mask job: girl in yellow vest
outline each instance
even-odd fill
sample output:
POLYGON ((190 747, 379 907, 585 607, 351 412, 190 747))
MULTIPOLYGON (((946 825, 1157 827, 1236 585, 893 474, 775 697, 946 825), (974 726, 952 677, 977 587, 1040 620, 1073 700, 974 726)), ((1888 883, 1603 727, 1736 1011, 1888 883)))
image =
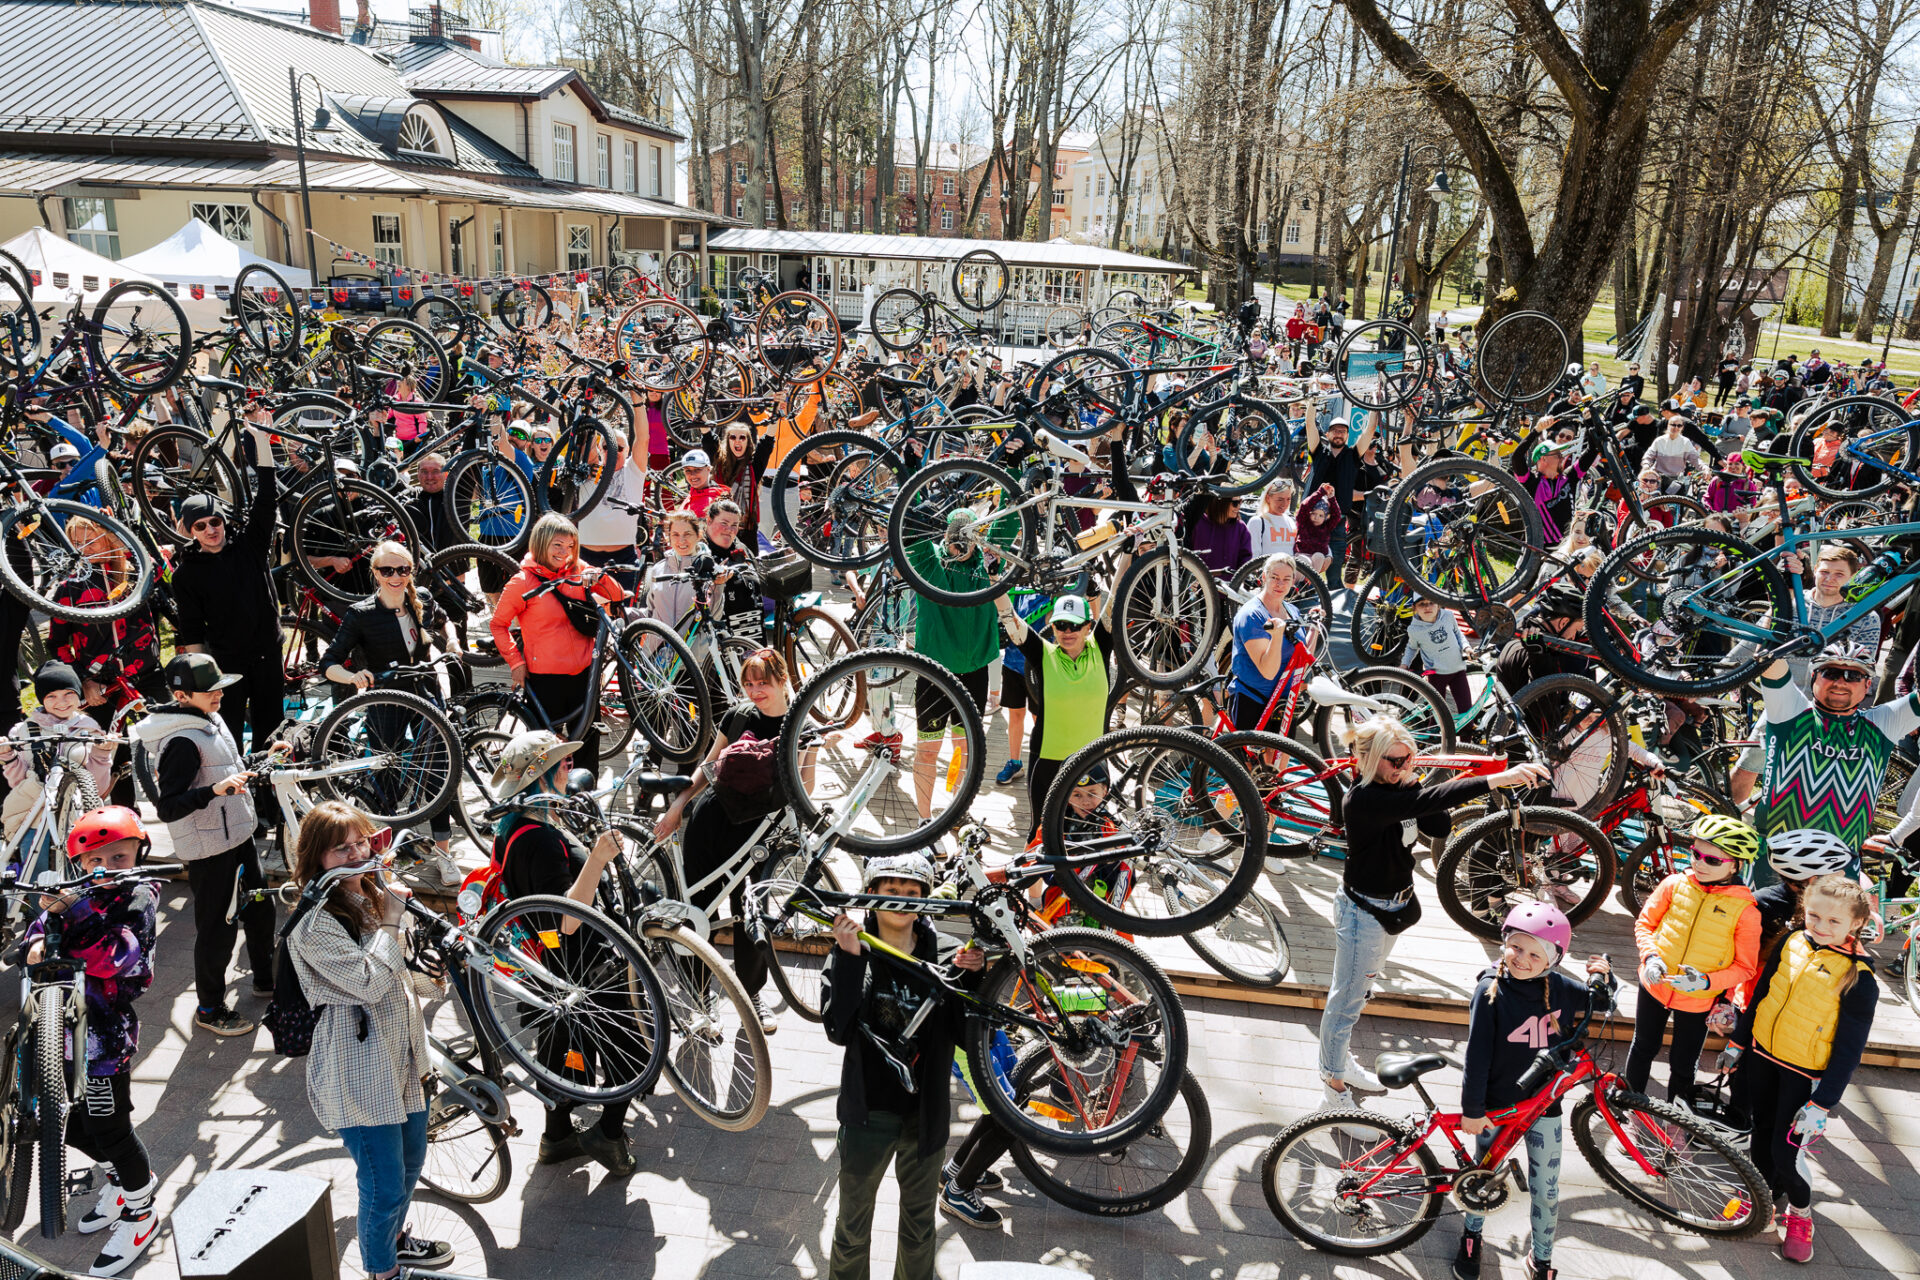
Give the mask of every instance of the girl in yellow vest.
POLYGON ((1738 878, 1739 865, 1757 857, 1760 842, 1753 828, 1734 818, 1710 813, 1694 824, 1690 870, 1666 878, 1649 897, 1635 924, 1640 982, 1633 1038, 1623 1076, 1630 1090, 1645 1093, 1652 1064, 1659 1054, 1669 1018, 1674 1023, 1668 1097, 1679 1102, 1689 1101, 1715 995, 1746 984, 1758 972, 1761 919, 1752 891, 1738 878))
POLYGON ((1877 982, 1856 934, 1872 913, 1872 895, 1843 874, 1829 874, 1812 883, 1802 895, 1804 927, 1790 933, 1757 982, 1753 1000, 1718 1063, 1724 1070, 1737 1064, 1747 1083, 1754 1120, 1749 1155, 1775 1195, 1786 1259, 1804 1264, 1812 1254, 1811 1190, 1802 1149, 1821 1135, 1860 1061, 1871 1029, 1878 996, 1877 982))

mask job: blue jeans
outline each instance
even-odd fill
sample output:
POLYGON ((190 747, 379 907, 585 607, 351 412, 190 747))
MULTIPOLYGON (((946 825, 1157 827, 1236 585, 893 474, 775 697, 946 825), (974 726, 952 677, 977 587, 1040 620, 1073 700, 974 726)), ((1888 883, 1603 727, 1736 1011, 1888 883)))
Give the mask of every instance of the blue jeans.
MULTIPOLYGON (((1533 1257, 1542 1262, 1550 1262, 1557 1228, 1558 1187, 1563 1153, 1563 1116, 1542 1116, 1525 1134, 1530 1203, 1530 1219, 1533 1257)), ((1484 1215, 1464 1214, 1464 1227, 1467 1232, 1479 1234, 1485 1221, 1484 1215)), ((1492 1143, 1494 1132, 1490 1130, 1478 1136, 1477 1153, 1483 1155, 1492 1143)))
POLYGON ((397 1245, 427 1150, 427 1111, 410 1113, 403 1124, 345 1127, 340 1130, 341 1139, 356 1166, 358 1196, 357 1231, 365 1272, 378 1277, 398 1268, 397 1245))
MULTIPOLYGON (((1376 919, 1351 901, 1343 889, 1335 895, 1336 956, 1320 1028, 1320 1069, 1323 1079, 1339 1075, 1345 1070, 1351 1034, 1363 1011, 1372 982, 1377 978, 1396 941, 1376 919)), ((1396 905, 1386 899, 1367 899, 1386 910, 1396 905)))

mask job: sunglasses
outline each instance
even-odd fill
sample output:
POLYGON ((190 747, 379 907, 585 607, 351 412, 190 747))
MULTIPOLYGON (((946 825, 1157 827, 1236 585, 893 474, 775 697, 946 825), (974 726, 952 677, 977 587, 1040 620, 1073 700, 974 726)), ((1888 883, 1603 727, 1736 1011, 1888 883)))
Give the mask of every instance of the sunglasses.
POLYGON ((1816 673, 1816 677, 1835 682, 1851 684, 1864 683, 1868 680, 1868 673, 1847 669, 1849 670, 1821 671, 1816 673))
POLYGON ((190 527, 190 531, 196 533, 207 530, 220 528, 224 526, 224 517, 214 516, 195 521, 190 527))
POLYGON ((1406 768, 1413 758, 1413 753, 1409 752, 1395 756, 1383 757, 1381 761, 1382 765, 1390 765, 1397 769, 1406 768))
POLYGON ((537 447, 551 447, 555 442, 553 439, 544 437, 534 437, 532 443, 537 447))
POLYGON ((396 577, 408 577, 412 575, 414 569, 409 565, 400 565, 398 566, 374 566, 374 572, 383 578, 396 577))
POLYGON ((1051 629, 1057 633, 1076 633, 1086 629, 1091 624, 1085 623, 1055 622, 1050 624, 1051 629))
POLYGON ((509 428, 507 433, 510 439, 525 441, 529 438, 528 432, 522 430, 509 428))
POLYGON ((1735 860, 1730 857, 1717 854, 1711 854, 1695 851, 1692 856, 1694 862, 1707 866, 1720 866, 1727 865, 1735 860))

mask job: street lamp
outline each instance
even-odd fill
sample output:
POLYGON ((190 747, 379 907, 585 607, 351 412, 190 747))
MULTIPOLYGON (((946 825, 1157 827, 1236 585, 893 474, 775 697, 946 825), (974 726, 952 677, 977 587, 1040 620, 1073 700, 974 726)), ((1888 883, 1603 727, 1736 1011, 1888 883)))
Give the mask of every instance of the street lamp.
POLYGON ((311 127, 315 133, 329 132, 333 127, 330 112, 324 102, 325 89, 311 72, 300 72, 289 66, 289 78, 296 142, 296 154, 302 201, 302 215, 306 235, 304 250, 310 265, 314 260, 312 245, 312 221, 310 195, 305 147, 306 126, 301 95, 301 81, 311 79, 318 100, 311 127))
MULTIPOLYGON (((1411 161, 1416 145, 1410 141, 1404 145, 1394 205, 1383 313, 1391 309, 1393 280, 1398 264, 1398 245, 1411 161)), ((1447 175, 1444 152, 1437 142, 1424 141, 1417 145, 1423 150, 1430 147, 1442 162, 1426 192, 1430 196, 1447 197, 1452 195, 1447 175)))

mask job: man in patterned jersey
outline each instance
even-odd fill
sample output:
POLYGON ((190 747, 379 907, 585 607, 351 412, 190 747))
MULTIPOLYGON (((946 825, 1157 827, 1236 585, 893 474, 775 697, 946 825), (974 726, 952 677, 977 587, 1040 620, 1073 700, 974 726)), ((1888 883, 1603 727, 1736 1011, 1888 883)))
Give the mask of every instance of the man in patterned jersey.
MULTIPOLYGON (((1876 799, 1896 742, 1920 726, 1920 691, 1862 710, 1872 680, 1876 654, 1865 646, 1841 641, 1828 645, 1813 662, 1811 702, 1792 679, 1788 662, 1776 659, 1762 674, 1765 779, 1753 821, 1764 839, 1787 829, 1810 828, 1834 833, 1857 852, 1849 874, 1858 876, 1858 850, 1871 832, 1876 799)), ((1758 888, 1778 880, 1764 856, 1755 860, 1752 884, 1758 888)))

